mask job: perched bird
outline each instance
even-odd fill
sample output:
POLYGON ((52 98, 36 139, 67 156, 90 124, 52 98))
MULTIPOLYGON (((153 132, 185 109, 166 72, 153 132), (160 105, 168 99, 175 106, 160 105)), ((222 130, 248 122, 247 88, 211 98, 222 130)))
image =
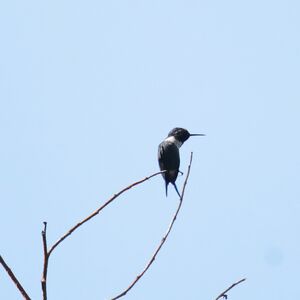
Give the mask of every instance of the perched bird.
POLYGON ((167 137, 159 144, 158 151, 158 158, 159 166, 161 171, 166 171, 162 175, 165 181, 166 197, 168 190, 168 184, 171 182, 180 198, 181 196, 179 192, 175 183, 179 172, 180 160, 179 149, 186 140, 191 136, 204 136, 204 134, 191 134, 185 129, 176 127, 170 131, 167 137))

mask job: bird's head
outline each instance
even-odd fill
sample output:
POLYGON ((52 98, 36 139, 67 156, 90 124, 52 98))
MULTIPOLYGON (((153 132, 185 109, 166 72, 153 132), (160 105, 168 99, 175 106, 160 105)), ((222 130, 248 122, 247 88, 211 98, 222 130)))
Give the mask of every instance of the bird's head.
POLYGON ((191 136, 206 136, 203 134, 192 134, 188 132, 189 131, 183 128, 175 127, 177 128, 173 128, 168 134, 168 137, 174 137, 174 138, 182 143, 183 143, 191 136))

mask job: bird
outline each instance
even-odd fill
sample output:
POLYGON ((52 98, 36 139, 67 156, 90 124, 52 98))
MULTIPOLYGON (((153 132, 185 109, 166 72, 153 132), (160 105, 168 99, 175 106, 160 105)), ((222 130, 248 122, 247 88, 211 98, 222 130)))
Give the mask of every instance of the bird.
POLYGON ((170 182, 173 185, 179 197, 181 197, 175 182, 177 178, 179 172, 180 162, 180 158, 179 149, 188 138, 192 136, 205 136, 205 134, 193 134, 189 133, 185 128, 175 127, 169 132, 167 137, 159 144, 158 149, 158 160, 159 166, 161 171, 164 171, 162 175, 165 181, 165 185, 166 197, 168 194, 168 186, 170 182))

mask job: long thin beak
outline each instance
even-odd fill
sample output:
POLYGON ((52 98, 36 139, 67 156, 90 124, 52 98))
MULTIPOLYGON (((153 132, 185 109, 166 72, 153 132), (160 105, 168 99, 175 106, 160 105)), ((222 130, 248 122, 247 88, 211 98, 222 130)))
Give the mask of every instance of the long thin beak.
POLYGON ((205 136, 205 134, 190 134, 190 136, 205 136))

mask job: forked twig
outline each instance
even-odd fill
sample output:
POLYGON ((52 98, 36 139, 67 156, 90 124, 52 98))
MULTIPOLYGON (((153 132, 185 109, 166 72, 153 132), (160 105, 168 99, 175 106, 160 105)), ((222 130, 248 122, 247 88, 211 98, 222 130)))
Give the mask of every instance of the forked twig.
POLYGON ((190 160, 187 173, 183 186, 182 192, 180 198, 179 204, 176 211, 166 232, 151 258, 141 273, 137 275, 137 276, 133 282, 121 293, 115 297, 110 300, 115 300, 120 298, 126 295, 134 286, 148 270, 154 261, 157 255, 166 241, 171 231, 182 205, 183 199, 184 194, 187 183, 189 177, 191 165, 192 163, 193 154, 191 151, 190 160))
POLYGON ((107 206, 112 202, 118 197, 126 191, 146 181, 153 177, 163 173, 166 171, 161 171, 153 174, 126 187, 119 192, 115 194, 100 207, 87 217, 78 223, 70 229, 53 244, 49 250, 47 248, 47 239, 46 234, 47 224, 48 223, 44 222, 44 230, 42 231, 42 235, 44 255, 44 261, 42 278, 41 280, 43 296, 43 300, 47 300, 47 280, 48 264, 50 256, 57 246, 62 242, 76 230, 85 223, 94 217, 99 214, 99 212, 107 206))
POLYGON ((234 287, 239 284, 245 281, 247 279, 245 278, 242 279, 234 283, 228 288, 224 291, 218 296, 217 297, 215 300, 218 300, 222 298, 227 299, 228 297, 226 293, 234 287))
POLYGON ((26 292, 21 284, 16 277, 13 272, 10 268, 6 263, 0 254, 0 263, 4 268, 10 277, 11 279, 15 284, 17 288, 20 292, 22 294, 23 298, 27 300, 31 300, 31 299, 26 292))

